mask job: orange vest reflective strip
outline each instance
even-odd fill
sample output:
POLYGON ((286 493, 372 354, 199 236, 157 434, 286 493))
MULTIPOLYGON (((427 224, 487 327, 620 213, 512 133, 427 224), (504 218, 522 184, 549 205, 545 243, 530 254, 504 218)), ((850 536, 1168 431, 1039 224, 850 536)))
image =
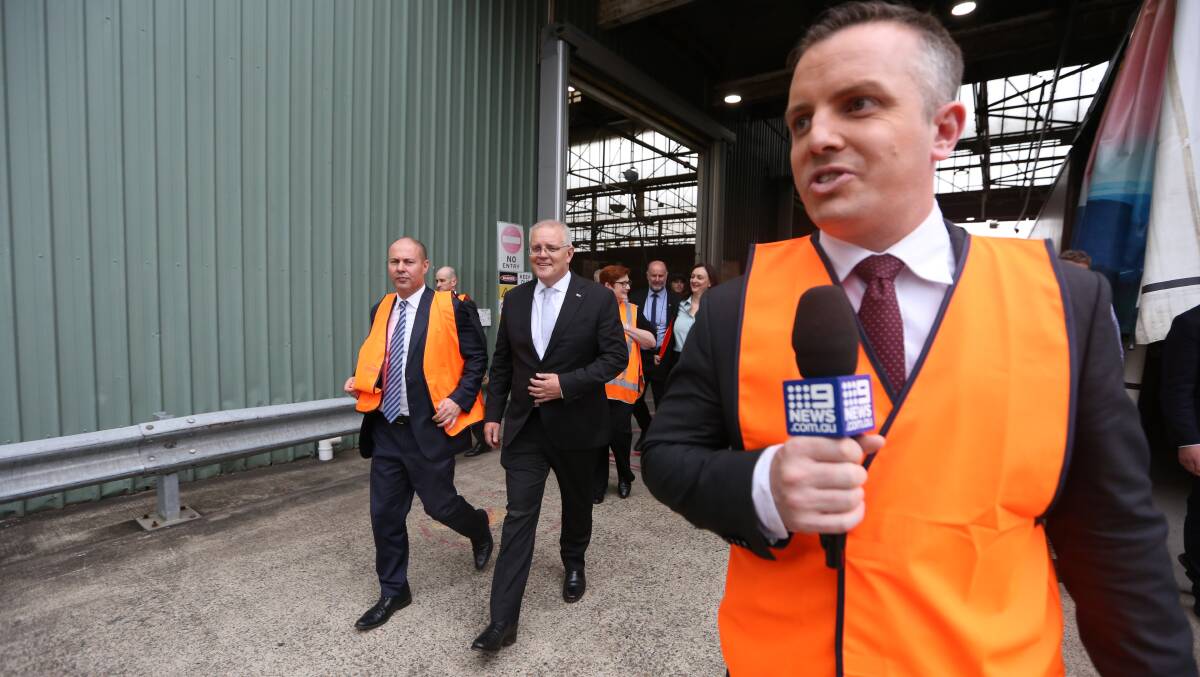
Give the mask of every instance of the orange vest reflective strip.
MULTIPOLYGON (((625 337, 629 356, 626 369, 615 378, 607 383, 605 387, 608 399, 618 400, 631 404, 636 402, 644 387, 640 348, 627 333, 625 337)), ((636 328, 636 319, 638 308, 636 304, 626 302, 619 305, 619 312, 624 328, 636 328)))
MULTIPOLYGON (((426 334, 423 367, 427 385, 434 408, 457 388, 465 363, 460 353, 452 296, 450 292, 435 292, 430 308, 426 334)), ((355 387, 358 392, 357 410, 366 413, 378 409, 382 399, 382 391, 379 387, 379 376, 385 355, 388 320, 397 294, 391 293, 384 296, 377 308, 370 333, 360 348, 355 375, 355 387)), ((462 413, 447 431, 453 437, 469 426, 483 419, 483 403, 481 394, 477 394, 471 409, 462 413)))
MULTIPOLYGON (((1048 249, 1039 241, 970 238, 961 272, 930 347, 892 421, 893 407, 863 349, 857 373, 872 375, 876 421, 888 441, 869 467, 865 520, 848 534, 845 559, 840 643, 844 675, 1062 675, 1062 621, 1058 587, 1040 517, 1050 508, 1064 470, 1070 421, 1070 352, 1063 298, 1048 249)), ((837 674, 839 573, 826 567, 817 535, 797 534, 772 562, 736 546, 731 551, 719 622, 723 656, 732 675, 837 674)), ((738 414, 744 449, 758 449, 786 440, 782 380, 798 378, 790 342, 794 308, 803 290, 830 282, 830 275, 810 239, 805 238, 756 246, 748 273, 739 349, 738 414)))

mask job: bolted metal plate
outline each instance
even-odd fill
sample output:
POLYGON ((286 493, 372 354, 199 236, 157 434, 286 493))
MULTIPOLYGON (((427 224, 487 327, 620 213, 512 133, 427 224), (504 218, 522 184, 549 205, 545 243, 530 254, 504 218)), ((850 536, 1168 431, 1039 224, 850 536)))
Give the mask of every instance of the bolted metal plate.
POLYGON ((166 527, 177 525, 183 523, 192 521, 200 517, 200 514, 194 510, 186 506, 180 506, 180 513, 178 518, 173 520, 166 520, 156 513, 147 513, 135 518, 138 524, 146 531, 154 531, 166 527))

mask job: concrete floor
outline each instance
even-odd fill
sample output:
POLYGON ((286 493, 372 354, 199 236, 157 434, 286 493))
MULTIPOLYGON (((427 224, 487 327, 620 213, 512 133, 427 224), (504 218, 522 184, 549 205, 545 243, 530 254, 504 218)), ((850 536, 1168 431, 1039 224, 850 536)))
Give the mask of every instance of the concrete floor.
MULTIPOLYGON (((125 674, 224 674, 601 675, 721 675, 724 671, 716 631, 716 606, 722 592, 727 546, 715 536, 695 530, 650 497, 640 481, 627 501, 612 495, 595 509, 595 530, 588 556, 588 591, 579 604, 563 604, 557 541, 560 504, 552 476, 549 482, 517 644, 493 657, 470 651, 467 646, 487 622, 487 598, 493 565, 480 574, 472 570, 467 542, 427 517, 416 502, 410 519, 412 605, 372 632, 356 633, 351 624, 377 597, 368 511, 368 463, 349 450, 328 463, 303 461, 182 486, 185 503, 203 513, 202 520, 154 533, 143 533, 131 519, 155 506, 150 493, 0 521, 0 675, 125 674)), ((490 512, 497 541, 505 500, 498 452, 459 461, 457 484, 462 495, 490 512)), ((1095 675, 1075 635, 1068 600, 1065 651, 1070 675, 1095 675)), ((1160 506, 1182 515, 1182 490, 1176 486, 1161 491, 1160 506)), ((1178 551, 1179 519, 1172 519, 1173 552, 1178 551)))

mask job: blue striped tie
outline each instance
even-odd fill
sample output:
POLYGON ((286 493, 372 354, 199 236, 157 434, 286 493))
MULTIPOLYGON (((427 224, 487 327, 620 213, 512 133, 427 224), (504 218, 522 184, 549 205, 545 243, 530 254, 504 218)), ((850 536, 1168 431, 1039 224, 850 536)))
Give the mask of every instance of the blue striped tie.
POLYGON ((405 348, 405 339, 407 307, 407 302, 401 302, 398 309, 399 318, 392 336, 389 356, 387 377, 384 386, 384 393, 382 407, 382 412, 389 423, 394 421, 401 411, 402 400, 403 367, 405 348))

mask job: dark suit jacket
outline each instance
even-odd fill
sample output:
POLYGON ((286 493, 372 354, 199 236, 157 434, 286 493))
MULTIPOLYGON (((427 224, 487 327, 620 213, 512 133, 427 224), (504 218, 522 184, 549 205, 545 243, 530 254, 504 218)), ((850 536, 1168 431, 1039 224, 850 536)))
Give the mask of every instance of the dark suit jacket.
MULTIPOLYGON (((1055 261, 1070 304, 1072 342, 1078 349, 1071 355, 1075 413, 1074 440, 1064 484, 1047 518, 1046 529, 1057 556, 1057 571, 1077 605, 1077 623, 1087 651, 1102 675, 1166 675, 1195 674, 1189 626, 1182 615, 1165 545, 1166 524, 1152 503, 1148 473, 1149 453, 1136 408, 1125 393, 1119 339, 1111 313, 1111 290, 1099 274, 1055 261)), ((753 468, 762 450, 745 451, 738 424, 737 364, 740 311, 746 281, 740 277, 709 290, 679 362, 672 372, 671 386, 647 435, 642 462, 643 480, 657 498, 692 522, 764 557, 774 557, 760 528, 751 493, 753 468)), ((966 232, 950 225, 952 243, 960 259, 966 232)))
POLYGON ((1173 443, 1177 446, 1200 444, 1200 398, 1197 391, 1200 386, 1200 305, 1177 316, 1172 323, 1166 339, 1163 357, 1163 372, 1162 399, 1164 414, 1170 430, 1173 443))
MULTIPOLYGON (((677 314, 679 305, 683 298, 664 287, 664 291, 667 295, 665 320, 668 331, 665 335, 664 340, 670 336, 670 328, 677 314)), ((639 306, 639 314, 643 316, 650 290, 648 288, 631 291, 629 297, 629 301, 639 306)), ((643 366, 645 373, 649 374, 653 372, 655 366, 653 358, 657 349, 642 350, 643 366)), ((652 326, 649 331, 655 331, 652 326)))
POLYGON ((532 304, 537 280, 518 285, 505 295, 490 375, 486 401, 486 422, 505 421, 504 444, 509 445, 524 424, 534 405, 528 390, 530 379, 537 373, 554 373, 559 375, 563 398, 540 405, 540 417, 556 448, 568 450, 597 448, 607 445, 609 440, 608 408, 604 385, 622 371, 628 363, 628 354, 615 297, 607 288, 569 272, 571 280, 543 359, 538 359, 531 333, 532 304))
MULTIPOLYGON (((432 418, 436 410, 432 402, 426 381, 423 364, 430 308, 435 292, 427 287, 419 301, 409 342, 405 373, 410 422, 415 437, 423 453, 433 461, 451 455, 470 446, 470 435, 464 431, 452 437, 434 423, 432 418)), ((487 366, 486 342, 473 303, 461 301, 454 296, 453 301, 460 351, 465 363, 457 388, 448 396, 461 407, 464 413, 470 410, 480 389, 487 366)), ((383 422, 383 416, 376 411, 364 415, 359 440, 360 453, 366 459, 374 454, 374 443, 371 432, 373 426, 383 422)), ((371 308, 369 316, 373 322, 378 303, 371 308)))

